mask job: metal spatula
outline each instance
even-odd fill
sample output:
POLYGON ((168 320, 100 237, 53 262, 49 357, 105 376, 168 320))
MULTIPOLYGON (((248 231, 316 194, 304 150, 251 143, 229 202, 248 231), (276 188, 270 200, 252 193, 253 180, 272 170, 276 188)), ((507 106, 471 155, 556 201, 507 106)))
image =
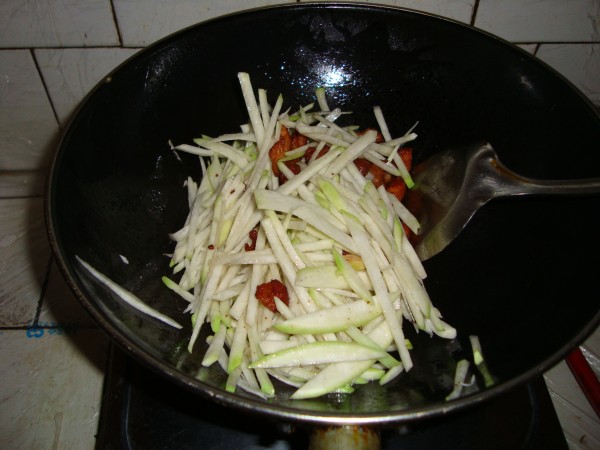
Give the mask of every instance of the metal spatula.
POLYGON ((467 148, 457 148, 439 152, 413 169, 414 188, 409 191, 404 202, 420 222, 421 229, 415 241, 415 249, 421 260, 425 260, 437 254, 456 238, 479 208, 494 198, 523 195, 587 195, 600 193, 600 178, 572 180, 540 180, 523 177, 506 168, 498 159, 494 150, 489 143, 471 145, 467 148))

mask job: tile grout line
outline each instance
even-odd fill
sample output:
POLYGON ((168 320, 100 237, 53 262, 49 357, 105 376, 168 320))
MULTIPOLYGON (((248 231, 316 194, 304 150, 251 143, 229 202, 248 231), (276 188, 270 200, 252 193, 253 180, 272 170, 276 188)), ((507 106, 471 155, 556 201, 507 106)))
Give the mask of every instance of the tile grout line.
POLYGON ((473 10, 471 18, 470 23, 471 26, 475 26, 476 16, 478 11, 480 0, 475 0, 475 2, 473 6, 473 10))
POLYGON ((40 315, 41 315, 42 305, 47 289, 49 282, 52 265, 54 257, 50 255, 47 263, 45 276, 41 288, 40 295, 38 301, 34 318, 32 325, 32 328, 38 328, 40 315))
POLYGON ((61 123, 56 109, 48 88, 47 84, 40 67, 37 58, 35 54, 35 49, 30 47, 29 51, 34 63, 35 67, 44 89, 47 98, 51 107, 57 126, 61 129, 61 123))
POLYGON ((118 46, 119 48, 123 48, 123 42, 122 35, 119 24, 114 4, 114 0, 110 0, 110 4, 113 21, 114 26, 117 33, 117 36, 119 44, 118 46))
POLYGON ((98 326, 92 325, 72 325, 50 324, 46 324, 34 326, 26 325, 4 326, 0 326, 0 331, 26 331, 34 329, 37 330, 64 330, 68 331, 75 330, 77 331, 82 330, 99 330, 98 326))
MULTIPOLYGON (((122 45, 81 45, 59 46, 46 46, 24 47, 0 47, 0 51, 39 50, 76 50, 99 49, 126 49, 141 50, 147 47, 145 46, 120 44, 122 45)), ((600 40, 596 39, 592 40, 548 40, 526 41, 512 40, 504 38, 501 38, 512 44, 528 44, 551 45, 596 45, 600 44, 600 40)), ((470 25, 475 26, 475 28, 480 29, 474 25, 470 21, 470 25)), ((472 21, 475 19, 472 16, 472 21)))
POLYGON ((132 49, 141 49, 145 47, 133 45, 121 45, 117 44, 115 45, 68 45, 64 46, 50 45, 39 45, 31 47, 2 47, 0 44, 0 51, 14 51, 37 50, 60 50, 83 49, 113 49, 117 48, 132 49))
POLYGON ((10 196, 12 195, 6 196, 0 196, 0 200, 9 200, 30 199, 37 199, 42 198, 45 196, 42 194, 32 194, 30 195, 18 195, 10 196))

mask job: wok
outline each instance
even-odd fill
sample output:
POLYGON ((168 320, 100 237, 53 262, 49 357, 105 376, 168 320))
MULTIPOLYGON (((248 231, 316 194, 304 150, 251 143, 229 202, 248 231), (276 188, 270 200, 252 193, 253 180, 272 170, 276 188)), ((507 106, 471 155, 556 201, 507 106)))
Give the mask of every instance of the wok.
POLYGON ((202 134, 215 135, 236 130, 247 118, 236 75, 240 71, 250 72, 254 88, 266 88, 271 99, 282 92, 285 105, 294 108, 314 100, 314 88, 325 86, 330 104, 354 112, 351 122, 375 127, 372 106, 381 105, 393 135, 400 135, 419 120, 413 158, 417 162, 445 148, 482 140, 490 141, 505 164, 525 176, 543 179, 600 177, 600 118, 596 110, 571 84, 534 57, 498 38, 451 20, 398 8, 358 4, 303 3, 252 10, 207 21, 174 34, 139 52, 103 79, 83 101, 65 131, 52 162, 46 193, 47 227, 56 259, 69 286, 101 327, 135 359, 194 393, 244 411, 264 413, 276 419, 315 425, 382 425, 402 423, 448 414, 500 395, 547 371, 577 345, 599 324, 597 285, 600 220, 597 213, 599 197, 506 199, 485 205, 459 237, 441 253, 425 262, 427 290, 447 322, 458 328, 458 338, 451 341, 406 331, 414 344, 415 367, 384 387, 374 383, 360 386, 354 394, 291 402, 289 389, 277 384, 277 397, 264 401, 244 392, 228 393, 223 388, 225 376, 218 367, 201 369, 201 344, 190 356, 185 349, 192 328, 183 301, 161 284, 161 276, 170 273, 165 255, 173 250, 168 234, 180 228, 188 212, 184 181, 188 175, 200 179, 198 159, 183 154, 180 162, 167 143, 187 143, 202 134), (471 358, 468 335, 479 335, 494 385, 446 403, 444 398, 451 388, 457 359, 471 358), (154 307, 187 326, 178 331, 128 308, 90 277, 74 258, 76 254, 154 307))

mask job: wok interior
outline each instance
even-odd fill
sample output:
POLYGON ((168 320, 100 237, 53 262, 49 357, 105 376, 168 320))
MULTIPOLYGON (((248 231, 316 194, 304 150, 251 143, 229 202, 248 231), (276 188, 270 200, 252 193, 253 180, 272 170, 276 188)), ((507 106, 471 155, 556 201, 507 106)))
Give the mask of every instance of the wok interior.
MULTIPOLYGON (((240 392, 232 396, 222 390, 225 376, 218 367, 200 369, 202 345, 190 356, 185 349, 192 328, 185 303, 161 284, 160 276, 170 274, 166 255, 174 248, 167 235, 181 228, 188 211, 184 181, 189 174, 198 181, 200 172, 197 160, 184 154, 178 161, 166 142, 190 143, 193 137, 236 131, 247 119, 236 76, 239 71, 249 72, 255 89, 266 88, 271 99, 282 92, 286 107, 294 108, 314 101, 314 88, 325 85, 330 105, 355 112, 347 121, 365 126, 375 126, 371 107, 381 105, 393 135, 401 135, 418 120, 415 160, 449 146, 481 139, 490 141, 505 164, 521 174, 539 178, 578 178, 600 176, 600 121, 594 109, 562 79, 523 52, 496 39, 450 21, 396 9, 359 6, 304 5, 259 10, 214 20, 185 30, 141 52, 101 82, 83 104, 68 129, 56 155, 49 190, 50 227, 59 263, 85 306, 115 340, 148 365, 194 391, 243 407, 266 407, 280 414, 304 414, 308 417, 386 417, 400 420, 443 410, 458 358, 470 357, 469 334, 479 335, 489 367, 497 382, 496 391, 548 369, 598 323, 598 301, 595 295, 598 264, 593 259, 600 251, 597 197, 570 199, 519 199, 491 203, 477 214, 465 232, 441 254, 426 262, 426 284, 434 304, 460 334, 455 342, 413 333, 405 326, 414 346, 415 368, 385 388, 375 383, 359 387, 353 395, 289 402, 290 389, 278 384, 278 397, 265 402, 240 392), (73 258, 76 254, 159 310, 186 325, 180 332, 129 309, 91 280, 73 258)), ((468 396, 449 405, 466 405, 468 396)))

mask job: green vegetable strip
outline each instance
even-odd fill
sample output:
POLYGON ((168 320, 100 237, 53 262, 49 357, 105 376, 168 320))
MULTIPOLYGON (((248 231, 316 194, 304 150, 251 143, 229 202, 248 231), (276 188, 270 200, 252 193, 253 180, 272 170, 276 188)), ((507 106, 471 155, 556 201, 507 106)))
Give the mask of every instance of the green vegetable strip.
POLYGON ((142 312, 163 322, 178 329, 182 328, 181 325, 172 319, 147 305, 144 302, 131 292, 123 288, 107 277, 98 271, 85 261, 78 256, 76 256, 77 261, 92 275, 99 281, 107 287, 125 302, 142 312))
POLYGON ((387 356, 384 351, 354 343, 336 341, 338 342, 316 342, 302 345, 280 351, 276 353, 270 354, 250 364, 250 368, 265 368, 308 365, 323 364, 344 361, 361 361, 381 358, 387 356))
POLYGON ((210 275, 200 295, 196 297, 195 301, 191 306, 192 312, 196 314, 196 321, 194 325, 192 335, 188 347, 188 351, 192 354, 193 347, 203 324, 211 304, 210 297, 214 294, 216 286, 224 268, 222 265, 212 267, 210 275))
MULTIPOLYGON (((256 207, 253 200, 253 195, 254 191, 247 189, 237 203, 237 213, 235 214, 229 237, 224 247, 224 251, 233 251, 244 244, 248 237, 248 233, 256 226, 262 215, 261 213, 256 211, 256 207)), ((265 188, 268 181, 268 176, 262 176, 255 190, 261 190, 265 188)))
POLYGON ((308 166, 292 179, 280 186, 277 190, 278 194, 287 195, 293 192, 301 185, 315 175, 321 172, 327 165, 336 160, 341 153, 338 151, 329 151, 326 155, 312 163, 308 166))
MULTIPOLYGON (((246 323, 253 324, 257 322, 258 308, 259 306, 255 294, 258 285, 265 281, 265 266, 261 265, 255 265, 251 267, 250 286, 250 292, 246 309, 246 323)), ((256 247, 259 251, 265 248, 266 238, 264 233, 259 233, 256 242, 256 247)))
POLYGON ((344 278, 352 290, 354 292, 359 295, 362 299, 369 303, 373 301, 371 294, 354 269, 341 255, 336 249, 332 249, 332 252, 338 271, 344 278))
POLYGON ((329 106, 328 105, 326 97, 325 90, 323 87, 317 87, 319 88, 315 89, 315 93, 318 104, 322 111, 329 112, 330 110, 329 106))
POLYGON ((218 360, 219 357, 224 348, 225 340, 227 331, 227 327, 222 326, 215 334, 208 348, 202 361, 202 365, 206 367, 211 365, 218 360))
MULTIPOLYGON (((242 315, 245 311, 249 300, 251 283, 249 279, 238 296, 230 309, 229 313, 234 319, 239 320, 242 315)), ((254 293, 251 294, 254 295, 254 293)))
POLYGON ((346 148, 346 149, 328 168, 327 172, 329 176, 337 175, 342 169, 364 153, 368 145, 375 142, 377 135, 376 131, 370 129, 355 142, 346 148))
POLYGON ((189 302, 195 301, 194 300, 194 296, 189 292, 183 289, 176 283, 164 275, 162 278, 163 283, 170 289, 172 290, 179 295, 184 299, 189 302))
POLYGON ((227 370, 230 374, 238 368, 242 362, 243 357, 246 345, 247 333, 247 329, 246 322, 242 316, 238 321, 235 329, 233 338, 230 349, 227 370))
POLYGON ((397 318, 377 262, 377 259, 372 249, 369 245, 369 238, 363 227, 356 221, 349 217, 347 221, 353 239, 360 250, 358 253, 364 261, 365 267, 373 285, 376 297, 379 304, 389 325, 402 362, 404 366, 405 370, 411 370, 413 363, 407 348, 406 348, 404 335, 400 324, 397 318))
POLYGON ((259 154, 252 172, 250 176, 249 185, 250 189, 253 189, 257 187, 263 174, 263 170, 267 170, 268 164, 270 164, 269 155, 269 151, 275 140, 274 135, 277 124, 277 117, 282 106, 283 100, 282 96, 280 95, 277 100, 275 105, 268 125, 264 131, 264 137, 263 141, 257 139, 259 151, 259 154))
POLYGON ((462 390, 468 371, 470 363, 465 359, 461 359, 457 364, 456 368, 454 381, 453 385, 453 389, 450 394, 446 396, 446 400, 451 400, 460 397, 462 390))
MULTIPOLYGON (((370 361, 352 362, 343 362, 329 365, 322 370, 300 387, 297 391, 293 393, 291 398, 296 399, 303 399, 317 397, 331 392, 359 376, 373 364, 375 360, 370 361)), ((367 336, 382 348, 386 348, 393 340, 387 324, 384 320, 380 325, 375 328, 367 336)))
MULTIPOLYGON (((262 392, 266 394, 269 398, 275 395, 275 389, 267 373, 264 369, 256 368, 254 370, 262 392)), ((258 360, 263 357, 262 353, 259 346, 259 340, 255 329, 251 327, 248 330, 248 336, 251 359, 254 361, 258 360)))
POLYGON ((267 90, 260 88, 258 91, 258 95, 259 101, 258 103, 262 120, 263 126, 267 128, 270 117, 269 110, 269 106, 267 98, 267 90))
POLYGON ((293 287, 293 289, 305 310, 308 312, 314 311, 316 307, 310 298, 306 289, 295 285, 294 281, 295 281, 296 272, 293 264, 279 240, 273 225, 270 219, 263 219, 261 222, 261 226, 274 253, 285 277, 293 287))
POLYGON ((243 72, 238 74, 238 77, 250 120, 252 124, 252 128, 259 146, 261 146, 265 137, 265 127, 262 121, 259 108, 255 98, 249 74, 243 72))

